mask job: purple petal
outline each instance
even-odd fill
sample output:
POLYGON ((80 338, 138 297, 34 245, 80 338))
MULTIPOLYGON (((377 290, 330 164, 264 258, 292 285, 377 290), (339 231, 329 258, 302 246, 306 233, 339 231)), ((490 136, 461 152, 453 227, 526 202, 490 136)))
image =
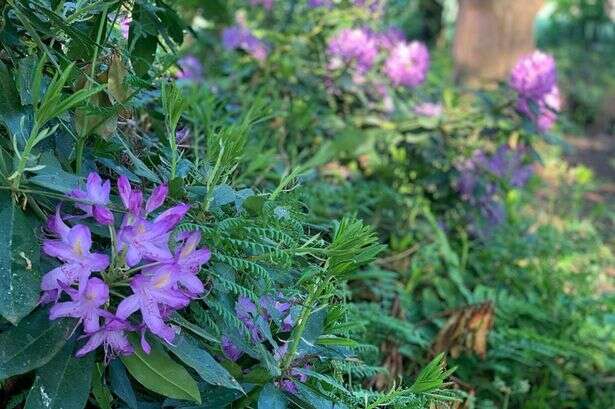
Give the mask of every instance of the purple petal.
POLYGON ((70 229, 64 222, 61 217, 60 210, 60 206, 58 206, 54 215, 50 217, 47 222, 47 229, 53 233, 57 235, 64 241, 66 240, 68 233, 70 229))
POLYGON ((109 258, 107 255, 98 253, 93 253, 88 256, 87 261, 88 267, 93 271, 97 272, 105 270, 109 265, 109 258))
POLYGON ((129 209, 130 205, 130 201, 132 189, 127 177, 123 175, 118 178, 117 185, 120 197, 126 209, 129 209))
POLYGON ((167 210, 159 215, 154 221, 155 225, 163 226, 167 231, 174 227, 179 221, 183 218, 190 208, 187 204, 182 203, 167 210))
POLYGON ((114 220, 112 212, 107 208, 103 206, 99 205, 94 205, 92 208, 92 213, 96 221, 101 224, 105 225, 109 225, 113 224, 114 220))
POLYGON ((78 302, 65 302, 61 303, 57 303, 50 309, 49 318, 50 320, 54 320, 61 317, 72 317, 76 318, 81 317, 81 313, 80 306, 78 302))
POLYGON ((223 335, 221 338, 221 343, 222 351, 225 357, 234 362, 240 358, 243 353, 227 336, 223 335))
POLYGON ((135 295, 131 295, 120 302, 117 308, 116 312, 116 316, 121 319, 125 319, 131 315, 135 312, 140 309, 139 298, 135 295))
POLYGON ((67 239, 71 246, 74 252, 80 256, 86 254, 90 250, 92 242, 90 230, 87 226, 79 224, 74 226, 67 235, 67 239))
POLYGON ((146 213, 149 213, 155 210, 162 205, 166 198, 168 191, 168 187, 165 183, 156 187, 148 199, 146 203, 146 213))
POLYGON ((105 335, 102 331, 98 331, 90 336, 89 340, 82 348, 77 351, 76 356, 78 357, 82 357, 92 351, 98 348, 102 344, 105 339, 105 335))

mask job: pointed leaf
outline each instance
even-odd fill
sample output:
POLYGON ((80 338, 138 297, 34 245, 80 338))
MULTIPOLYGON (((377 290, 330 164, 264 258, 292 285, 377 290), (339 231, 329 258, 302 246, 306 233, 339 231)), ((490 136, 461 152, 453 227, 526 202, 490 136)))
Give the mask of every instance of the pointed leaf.
POLYGON ((242 391, 244 391, 239 384, 227 370, 221 365, 205 350, 199 347, 197 342, 188 335, 183 334, 176 336, 175 345, 167 345, 167 348, 185 363, 197 371, 203 380, 213 385, 221 386, 242 391))
POLYGON ((35 381, 28 395, 24 409, 83 409, 88 399, 94 366, 95 354, 89 354, 82 358, 78 358, 73 355, 75 342, 69 342, 62 349, 50 362, 36 371, 35 381))
POLYGON ((31 213, 24 213, 12 199, 8 191, 0 192, 0 235, 3 239, 0 243, 0 314, 15 325, 32 311, 37 304, 40 292, 41 275, 39 265, 40 249, 37 241, 32 239, 39 224, 38 220, 31 213))
POLYGON ((258 409, 286 409, 288 404, 284 395, 280 390, 270 383, 265 386, 261 392, 258 399, 258 409))
POLYGON ((0 334, 0 379, 4 379, 15 375, 24 373, 48 363, 65 343, 74 325, 73 320, 61 320, 49 321, 47 310, 39 310, 21 322, 18 326, 0 334))
POLYGON ((129 409, 138 409, 138 405, 135 393, 132 387, 130 380, 127 375, 124 365, 118 360, 113 360, 110 364, 109 374, 110 378, 110 383, 115 394, 125 402, 129 409))
POLYGON ((145 387, 164 396, 180 399, 191 400, 201 403, 201 399, 197 384, 184 367, 175 362, 157 343, 153 343, 151 352, 147 354, 141 349, 138 337, 133 335, 131 339, 135 352, 132 356, 126 356, 121 358, 131 375, 145 387))

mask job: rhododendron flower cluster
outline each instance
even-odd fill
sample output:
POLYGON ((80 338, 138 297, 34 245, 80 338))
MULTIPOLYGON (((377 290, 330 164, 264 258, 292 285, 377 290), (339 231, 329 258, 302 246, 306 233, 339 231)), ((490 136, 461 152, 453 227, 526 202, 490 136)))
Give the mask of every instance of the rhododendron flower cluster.
POLYGON ((371 69, 374 63, 378 53, 378 45, 374 37, 367 29, 343 29, 328 41, 328 53, 330 57, 329 68, 336 69, 346 65, 355 64, 355 68, 361 73, 365 73, 371 69))
MULTIPOLYGON (((245 327, 250 335, 250 342, 257 344, 270 340, 273 344, 273 355, 276 362, 281 363, 288 351, 288 343, 282 341, 280 344, 274 341, 271 332, 274 325, 279 333, 288 333, 294 328, 297 310, 292 303, 279 294, 275 296, 266 295, 259 298, 258 305, 248 298, 241 295, 235 304, 235 314, 245 327)), ((290 366, 282 378, 276 381, 276 385, 283 390, 294 394, 298 392, 296 381, 303 382, 307 381, 307 376, 300 371, 293 360, 290 366)), ((235 361, 241 358, 245 351, 225 333, 221 338, 221 345, 224 356, 230 360, 235 361)), ((303 362, 302 367, 309 370, 309 365, 303 362)))
POLYGON ((554 124, 557 118, 557 113, 561 108, 560 96, 557 84, 557 73, 555 61, 553 57, 540 51, 534 51, 532 54, 522 57, 511 71, 509 82, 510 87, 516 91, 518 95, 516 107, 519 112, 533 121, 541 132, 549 130, 554 124))
POLYGON ((111 255, 92 251, 93 243, 90 229, 84 224, 76 224, 70 227, 61 216, 60 206, 47 222, 47 229, 51 237, 43 241, 43 253, 60 260, 63 264, 45 274, 41 284, 42 293, 41 302, 55 304, 51 307, 49 318, 71 317, 78 319, 78 325, 83 324, 83 332, 88 341, 77 353, 79 357, 103 345, 107 359, 117 355, 129 355, 134 351, 127 338, 127 332, 141 332, 141 344, 144 351, 149 352, 150 346, 145 337, 146 330, 171 344, 175 336, 175 330, 166 321, 171 312, 184 308, 206 290, 198 275, 199 270, 212 256, 207 248, 199 248, 200 232, 182 232, 176 238, 175 252, 170 251, 171 232, 189 210, 189 205, 178 204, 152 217, 165 201, 169 189, 164 184, 156 187, 145 203, 141 190, 134 190, 125 176, 118 178, 117 188, 126 212, 117 230, 114 216, 109 208, 111 187, 109 180, 103 182, 100 176, 93 172, 88 176, 85 191, 73 190, 68 197, 77 200, 75 207, 83 211, 83 215, 65 217, 66 221, 91 218, 93 222, 108 226, 112 245, 105 251, 111 255), (130 288, 131 293, 119 293, 115 300, 109 287, 130 288))
POLYGON ((501 187, 502 182, 517 188, 523 187, 527 182, 533 173, 533 165, 523 163, 527 153, 524 147, 520 146, 513 150, 506 144, 499 147, 493 155, 486 155, 483 151, 478 151, 469 159, 457 166, 460 174, 457 186, 463 200, 467 202, 473 207, 478 209, 489 225, 494 226, 504 222, 506 214, 502 199, 503 193, 501 187))
POLYGON ((423 43, 416 41, 408 43, 404 42, 399 42, 392 50, 384 65, 384 71, 393 84, 397 86, 401 85, 406 87, 413 88, 424 82, 429 68, 429 53, 426 46, 423 43))
POLYGON ((242 25, 234 25, 224 29, 222 33, 222 44, 225 49, 230 50, 240 49, 246 52, 257 60, 262 61, 266 59, 269 52, 267 45, 263 41, 259 39, 246 27, 242 25))
POLYGON ((327 52, 329 56, 329 69, 336 69, 347 66, 350 68, 356 83, 363 83, 364 76, 375 64, 381 52, 385 54, 386 58, 382 67, 382 71, 393 85, 413 88, 423 83, 426 78, 429 67, 430 59, 428 49, 423 43, 416 41, 408 43, 400 30, 396 28, 390 28, 382 32, 374 32, 366 28, 356 28, 352 29, 343 29, 329 39, 327 52))

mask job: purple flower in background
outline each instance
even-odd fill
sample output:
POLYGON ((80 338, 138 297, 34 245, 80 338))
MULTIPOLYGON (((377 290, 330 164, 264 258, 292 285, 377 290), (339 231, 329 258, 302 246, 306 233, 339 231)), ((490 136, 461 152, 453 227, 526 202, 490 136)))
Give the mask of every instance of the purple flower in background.
POLYGON ((281 390, 291 394, 296 395, 299 393, 298 388, 296 384, 293 380, 287 379, 282 379, 278 381, 276 381, 276 386, 281 390))
POLYGON ((551 91, 543 96, 540 100, 536 100, 520 97, 517 101, 516 107, 517 111, 532 121, 540 132, 545 132, 551 129, 557 120, 557 115, 561 107, 561 100, 558 86, 554 86, 551 91))
POLYGON ((152 267, 144 271, 147 275, 152 276, 154 280, 161 279, 169 273, 174 288, 177 288, 178 283, 184 289, 188 291, 192 297, 194 297, 204 292, 204 286, 197 274, 203 264, 207 263, 211 257, 211 252, 206 248, 196 249, 199 243, 201 238, 200 232, 196 231, 189 233, 182 233, 179 237, 185 241, 182 246, 178 248, 172 261, 166 262, 160 265, 152 267))
POLYGON ((100 176, 96 172, 92 172, 87 176, 86 191, 76 189, 70 192, 69 196, 88 203, 76 203, 75 206, 84 211, 83 217, 94 217, 96 221, 102 224, 108 225, 113 223, 113 215, 108 208, 111 185, 109 180, 103 182, 100 176))
POLYGON ((332 0, 308 0, 308 7, 310 8, 314 8, 325 7, 329 8, 333 6, 332 0))
POLYGON ((204 74, 203 65, 194 55, 190 54, 183 57, 178 60, 178 64, 180 68, 176 75, 177 78, 189 81, 196 82, 203 80, 204 74))
POLYGON ((99 317, 109 314, 100 307, 109 301, 109 288, 100 278, 90 278, 85 286, 85 290, 81 293, 71 289, 66 289, 73 301, 57 303, 50 309, 49 319, 54 320, 61 317, 69 317, 78 318, 83 322, 85 332, 90 333, 97 331, 100 327, 99 317))
POLYGON ((330 57, 329 68, 336 69, 343 67, 344 65, 354 63, 359 73, 365 73, 371 69, 378 53, 377 43, 370 32, 365 29, 343 29, 334 36, 329 39, 327 51, 330 57))
POLYGON ((90 253, 92 243, 90 230, 87 226, 81 225, 76 225, 69 230, 61 240, 45 240, 43 243, 43 252, 49 256, 58 258, 64 262, 65 264, 52 270, 44 275, 42 280, 41 287, 43 291, 63 290, 63 287, 67 287, 72 285, 78 281, 80 292, 85 291, 86 283, 92 271, 103 271, 109 266, 109 259, 107 255, 96 253, 90 253))
POLYGON ((261 6, 267 10, 271 10, 273 7, 274 0, 250 0, 250 4, 253 6, 261 6))
POLYGON ((187 127, 183 127, 176 131, 176 140, 177 144, 181 145, 186 143, 189 142, 191 135, 190 129, 187 127))
POLYGON ((512 69, 509 81, 509 85, 518 93, 520 97, 535 100, 541 100, 547 93, 551 92, 557 81, 557 73, 554 57, 537 50, 531 54, 520 58, 514 68, 512 69))
POLYGON ((409 43, 402 42, 397 44, 392 50, 389 56, 385 61, 383 70, 394 85, 413 88, 421 84, 426 78, 430 61, 428 49, 423 43, 416 41, 409 43))
POLYGON ((230 338, 225 335, 221 336, 221 346, 224 356, 230 360, 234 362, 240 358, 243 353, 231 340, 230 338))
POLYGON ((439 103, 435 103, 425 102, 415 106, 414 110, 415 114, 420 116, 431 117, 439 117, 443 111, 443 106, 439 103))
MULTIPOLYGON (((172 288, 172 277, 170 272, 163 275, 159 275, 155 277, 149 277, 142 274, 133 277, 130 286, 133 292, 133 294, 123 300, 118 306, 116 313, 117 317, 125 320, 136 311, 140 311, 145 326, 153 333, 171 344, 175 336, 175 331, 169 325, 165 324, 161 310, 160 305, 164 305, 176 310, 181 309, 187 306, 189 302, 189 298, 179 291, 172 288)), ((148 349, 145 342, 144 349, 147 353, 148 349)))
POLYGON ((228 50, 241 49, 248 53, 254 58, 260 61, 266 60, 269 51, 268 48, 264 42, 253 35, 249 29, 240 25, 235 25, 224 29, 222 33, 222 44, 224 48, 228 50))
POLYGON ((487 170, 499 178, 507 181, 512 187, 521 187, 525 185, 533 172, 532 164, 526 165, 522 162, 526 154, 525 149, 521 146, 514 150, 510 148, 506 143, 498 148, 494 154, 489 158, 485 158, 483 154, 479 159, 483 168, 487 170))
POLYGON ((389 51, 394 48, 397 44, 402 43, 406 41, 405 34, 399 29, 395 27, 391 27, 386 30, 382 32, 376 34, 376 40, 378 45, 381 49, 389 51))
POLYGON ((123 38, 128 39, 129 35, 129 31, 130 25, 132 21, 132 17, 130 16, 121 16, 118 22, 121 34, 123 38))
POLYGON ((256 306, 248 297, 240 296, 237 301, 235 305, 235 311, 238 319, 241 320, 248 330, 250 334, 253 341, 258 343, 263 341, 264 337, 258 328, 255 321, 258 316, 258 311, 256 306))
POLYGON ((88 335, 89 339, 83 347, 77 351, 76 356, 81 357, 96 349, 103 344, 105 355, 105 361, 107 362, 112 358, 119 355, 127 356, 133 353, 133 348, 127 338, 125 331, 132 329, 127 322, 114 317, 109 317, 105 319, 105 325, 97 331, 88 335))

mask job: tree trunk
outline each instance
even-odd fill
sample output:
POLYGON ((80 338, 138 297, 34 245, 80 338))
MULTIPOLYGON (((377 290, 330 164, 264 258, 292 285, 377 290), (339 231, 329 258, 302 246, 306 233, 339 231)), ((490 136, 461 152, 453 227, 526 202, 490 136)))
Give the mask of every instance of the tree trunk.
POLYGON ((455 63, 455 74, 458 81, 474 86, 505 79, 513 65, 519 57, 532 51, 535 47, 533 38, 534 20, 538 12, 544 4, 544 0, 459 0, 459 10, 453 48, 453 55, 455 63))

